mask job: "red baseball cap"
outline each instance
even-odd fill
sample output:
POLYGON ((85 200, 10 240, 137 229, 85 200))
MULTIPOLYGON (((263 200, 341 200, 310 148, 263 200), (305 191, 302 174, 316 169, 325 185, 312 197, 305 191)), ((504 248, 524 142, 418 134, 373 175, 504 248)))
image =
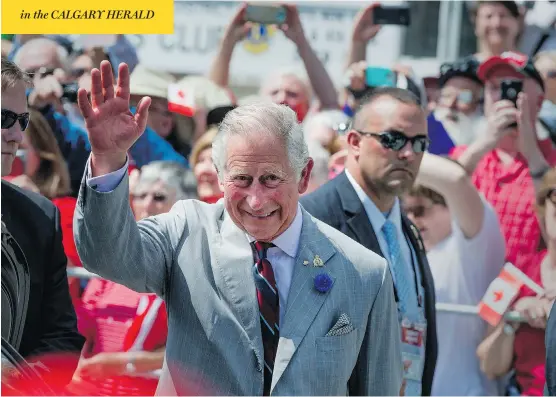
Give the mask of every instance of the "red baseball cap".
POLYGON ((508 51, 503 53, 499 56, 493 56, 484 61, 479 67, 477 73, 478 76, 484 83, 487 79, 489 74, 496 68, 503 65, 509 66, 518 72, 537 81, 543 90, 545 89, 543 79, 535 67, 531 59, 527 55, 520 53, 508 51))

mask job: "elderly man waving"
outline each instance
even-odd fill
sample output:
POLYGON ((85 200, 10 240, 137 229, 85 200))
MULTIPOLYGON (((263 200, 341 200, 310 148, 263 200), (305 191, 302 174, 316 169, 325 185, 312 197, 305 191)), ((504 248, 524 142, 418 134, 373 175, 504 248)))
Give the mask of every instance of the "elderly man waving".
POLYGON ((93 70, 91 104, 85 91, 79 91, 79 105, 86 121, 92 152, 81 188, 74 222, 77 247, 85 268, 140 292, 154 292, 165 299, 168 311, 169 329, 163 373, 156 394, 208 393, 213 394, 255 395, 391 395, 399 393, 401 382, 400 334, 391 278, 385 260, 332 228, 311 217, 298 203, 299 196, 306 190, 313 165, 294 112, 285 106, 268 104, 240 107, 230 112, 222 123, 213 146, 213 156, 225 197, 214 205, 192 200, 178 201, 170 212, 135 222, 128 203, 127 151, 145 128, 151 98, 142 98, 135 116, 129 112, 129 73, 126 64, 120 64, 118 82, 114 89, 111 65, 103 61, 100 70, 93 70))

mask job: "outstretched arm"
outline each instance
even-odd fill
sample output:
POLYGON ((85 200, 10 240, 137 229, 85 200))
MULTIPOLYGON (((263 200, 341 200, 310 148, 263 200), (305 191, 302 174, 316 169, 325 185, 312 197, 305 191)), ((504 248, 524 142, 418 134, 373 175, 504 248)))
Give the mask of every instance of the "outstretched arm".
POLYGON ((84 89, 78 91, 78 102, 85 120, 92 151, 88 166, 80 191, 74 219, 74 235, 78 251, 85 268, 106 278, 125 285, 139 292, 153 292, 163 297, 168 273, 173 260, 173 245, 169 231, 176 223, 185 228, 184 216, 175 215, 178 210, 136 223, 130 207, 128 175, 124 172, 128 150, 145 130, 151 98, 146 97, 141 100, 134 116, 129 109, 129 71, 127 65, 120 63, 117 87, 114 92, 112 68, 109 62, 101 62, 101 70, 92 69, 91 103, 84 89), (111 182, 112 191, 99 191, 99 186, 90 185, 91 177, 114 176, 115 172, 123 175, 111 182))
POLYGON ((482 228, 484 217, 484 204, 478 192, 464 168, 459 164, 451 160, 429 153, 425 153, 422 160, 417 179, 417 184, 422 185, 435 191, 443 196, 449 208, 465 236, 470 239, 476 236, 482 228))

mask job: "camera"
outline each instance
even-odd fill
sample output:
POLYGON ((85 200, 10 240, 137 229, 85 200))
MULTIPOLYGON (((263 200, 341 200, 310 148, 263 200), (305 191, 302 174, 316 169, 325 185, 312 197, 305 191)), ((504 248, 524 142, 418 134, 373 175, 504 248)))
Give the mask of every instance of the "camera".
POLYGON ((63 91, 62 98, 64 98, 68 101, 73 103, 77 103, 77 95, 79 87, 77 82, 72 82, 74 83, 68 83, 62 84, 62 87, 63 91))

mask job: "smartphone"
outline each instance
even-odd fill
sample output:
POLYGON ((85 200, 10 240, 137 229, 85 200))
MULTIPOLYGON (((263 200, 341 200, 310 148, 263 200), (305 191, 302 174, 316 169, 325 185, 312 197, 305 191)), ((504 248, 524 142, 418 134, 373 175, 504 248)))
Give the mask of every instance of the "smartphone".
POLYGON ((518 94, 522 91, 523 87, 522 81, 518 80, 503 80, 501 83, 501 93, 500 100, 508 100, 514 103, 517 108, 517 102, 518 94))
POLYGON ((79 87, 78 83, 74 82, 73 83, 69 83, 63 84, 62 85, 63 92, 62 97, 73 103, 77 103, 77 95, 79 87))
POLYGON ((403 6, 405 5, 398 6, 388 5, 390 6, 380 5, 373 9, 373 24, 378 25, 392 25, 409 26, 411 22, 410 15, 410 10, 409 6, 403 6))
POLYGON ((285 23, 286 19, 286 10, 283 6, 275 5, 264 5, 248 4, 245 15, 245 20, 248 21, 268 25, 280 25, 285 23))
POLYGON ((386 68, 374 67, 368 67, 365 72, 365 78, 367 87, 375 88, 378 87, 396 87, 396 83, 397 79, 395 72, 391 70, 386 68))
MULTIPOLYGON (((522 81, 518 80, 503 80, 501 83, 501 93, 500 100, 508 100, 512 102, 516 108, 517 104, 518 94, 523 90, 523 85, 522 81)), ((507 128, 515 128, 519 125, 515 122, 508 125, 507 128)))

